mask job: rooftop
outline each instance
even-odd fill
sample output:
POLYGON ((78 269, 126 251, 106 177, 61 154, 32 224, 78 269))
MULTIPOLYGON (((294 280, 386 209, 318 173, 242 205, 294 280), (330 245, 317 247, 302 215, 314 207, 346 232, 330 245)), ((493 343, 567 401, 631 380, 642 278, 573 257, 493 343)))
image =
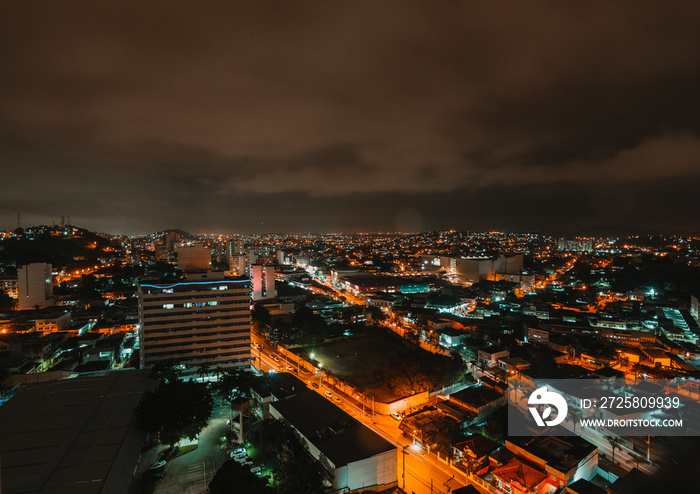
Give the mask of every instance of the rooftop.
POLYGON ((138 459, 144 436, 134 425, 134 410, 151 382, 144 371, 130 370, 108 372, 28 386, 20 391, 0 408, 0 455, 2 459, 2 487, 4 493, 25 492, 60 493, 99 493, 108 488, 113 492, 125 492, 138 459))
POLYGON ((364 425, 358 422, 345 412, 314 392, 306 392, 282 401, 271 403, 271 407, 278 411, 290 424, 317 447, 337 468, 359 460, 395 449, 397 447, 390 443, 364 425))

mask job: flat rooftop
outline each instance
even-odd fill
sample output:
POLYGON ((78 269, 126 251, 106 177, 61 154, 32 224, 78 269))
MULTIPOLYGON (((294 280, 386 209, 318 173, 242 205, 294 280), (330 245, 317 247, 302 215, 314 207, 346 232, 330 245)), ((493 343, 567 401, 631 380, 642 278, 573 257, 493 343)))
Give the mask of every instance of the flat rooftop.
POLYGON ((318 394, 313 392, 306 392, 285 400, 271 403, 270 407, 276 410, 298 431, 309 440, 338 468, 353 462, 386 452, 396 448, 396 446, 387 441, 318 394))
POLYGON ((2 486, 2 493, 75 493, 126 492, 139 456, 145 435, 134 426, 134 411, 142 396, 152 382, 141 369, 107 372, 28 386, 16 392, 15 396, 0 407, 0 451, 2 486))

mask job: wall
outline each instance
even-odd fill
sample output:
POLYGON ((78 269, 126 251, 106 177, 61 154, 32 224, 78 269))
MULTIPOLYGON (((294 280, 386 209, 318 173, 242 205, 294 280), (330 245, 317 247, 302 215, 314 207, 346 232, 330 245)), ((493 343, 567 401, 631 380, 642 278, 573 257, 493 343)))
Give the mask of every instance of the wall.
POLYGON ((398 452, 397 448, 393 450, 368 458, 347 464, 347 472, 348 487, 351 489, 360 489, 366 486, 387 484, 397 482, 397 468, 398 462, 397 458, 398 452))

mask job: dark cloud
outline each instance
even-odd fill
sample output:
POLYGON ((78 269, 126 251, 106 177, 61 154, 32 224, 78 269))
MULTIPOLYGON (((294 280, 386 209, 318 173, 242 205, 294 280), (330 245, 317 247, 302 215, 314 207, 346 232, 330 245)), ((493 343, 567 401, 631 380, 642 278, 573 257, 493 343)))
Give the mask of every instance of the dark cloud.
POLYGON ((0 161, 3 193, 0 202, 0 227, 11 228, 20 210, 28 221, 48 222, 64 213, 94 229, 132 232, 179 226, 202 229, 260 231, 447 228, 573 228, 580 225, 694 228, 695 192, 682 184, 698 182, 700 147, 700 5, 695 2, 476 3, 376 2, 353 3, 301 2, 267 3, 131 1, 50 3, 34 0, 0 3, 0 161), (605 195, 618 203, 616 211, 598 207, 601 191, 624 191, 605 195), (537 204, 561 197, 557 210, 537 204), (672 185, 675 194, 657 190, 660 183, 672 185), (621 214, 642 207, 646 216, 621 214), (672 221, 656 221, 664 210, 672 221))

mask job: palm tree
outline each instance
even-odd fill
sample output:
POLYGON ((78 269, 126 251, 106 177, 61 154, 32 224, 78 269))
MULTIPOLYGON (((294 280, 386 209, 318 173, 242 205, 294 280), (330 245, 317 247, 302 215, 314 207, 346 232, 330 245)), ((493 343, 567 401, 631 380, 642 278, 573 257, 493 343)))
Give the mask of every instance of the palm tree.
POLYGON ((223 367, 220 365, 216 365, 214 369, 213 370, 215 376, 216 376, 218 382, 220 380, 225 371, 223 367))
POLYGON ((574 409, 571 409, 569 414, 571 418, 573 425, 573 433, 576 434, 576 429, 577 423, 582 417, 582 412, 578 410, 574 409))
POLYGON ((210 368, 207 364, 203 364, 198 367, 198 371, 197 372, 201 379, 208 375, 212 373, 210 368))
POLYGON ((604 436, 606 440, 610 443, 612 451, 612 461, 614 465, 615 463, 615 450, 616 448, 621 450, 622 449, 620 445, 621 444, 621 440, 619 437, 615 436, 604 436))

